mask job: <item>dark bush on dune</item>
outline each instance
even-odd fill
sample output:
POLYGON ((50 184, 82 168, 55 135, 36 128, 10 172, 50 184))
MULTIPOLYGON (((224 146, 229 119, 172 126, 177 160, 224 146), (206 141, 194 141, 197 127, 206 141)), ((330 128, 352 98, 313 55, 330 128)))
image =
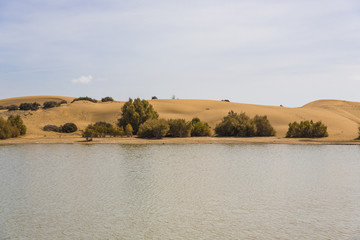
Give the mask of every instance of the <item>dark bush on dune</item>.
POLYGON ((11 106, 8 106, 5 108, 9 110, 7 111, 12 111, 19 110, 19 106, 17 105, 9 105, 11 106))
POLYGON ((276 132, 272 126, 267 118, 267 116, 260 116, 256 115, 253 119, 254 122, 256 126, 256 136, 275 136, 276 132))
POLYGON ((89 101, 95 103, 99 102, 95 99, 92 99, 92 98, 85 96, 87 97, 83 97, 75 98, 71 103, 78 101, 89 101))
POLYGON ((67 104, 67 101, 65 100, 61 100, 60 102, 60 106, 62 104, 67 104))
POLYGON ((74 123, 65 123, 64 125, 60 126, 59 131, 63 133, 71 133, 77 131, 78 128, 77 127, 74 123))
POLYGON ((145 122, 146 123, 141 124, 139 129, 138 132, 138 136, 142 138, 155 138, 159 139, 163 137, 167 134, 169 130, 169 126, 168 121, 167 121, 163 119, 150 119, 145 122))
POLYGON ((169 120, 168 121, 169 127, 168 136, 173 137, 190 137, 191 133, 192 126, 190 122, 187 122, 183 119, 171 119, 169 120))
POLYGON ((20 110, 32 110, 34 111, 39 109, 40 104, 36 102, 32 103, 21 103, 19 107, 20 110))
POLYGON ((150 99, 154 100, 159 99, 155 96, 154 96, 150 99))
POLYGON ((7 108, 3 106, 0 106, 0 110, 3 110, 7 108))
POLYGON ((60 130, 60 128, 58 126, 54 125, 47 125, 43 127, 43 130, 46 131, 50 131, 59 132, 60 130))
POLYGON ((43 107, 45 109, 52 108, 60 106, 61 103, 60 102, 52 101, 46 101, 48 102, 44 102, 43 107))
POLYGON ((328 137, 327 128, 328 127, 321 122, 321 121, 316 122, 305 120, 307 121, 301 121, 300 123, 294 122, 289 124, 288 132, 286 133, 286 137, 289 138, 313 138, 328 137))
POLYGON ((111 102, 115 100, 111 97, 105 97, 101 99, 101 102, 111 102))

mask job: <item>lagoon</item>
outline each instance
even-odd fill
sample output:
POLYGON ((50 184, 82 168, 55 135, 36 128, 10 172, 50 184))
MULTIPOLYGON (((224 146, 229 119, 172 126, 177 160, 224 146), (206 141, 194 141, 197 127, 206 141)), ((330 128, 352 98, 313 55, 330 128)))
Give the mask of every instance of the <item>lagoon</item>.
POLYGON ((0 239, 318 239, 360 239, 360 146, 244 144, 135 145, 105 144, 91 145, 73 144, 26 144, 0 146, 0 239))

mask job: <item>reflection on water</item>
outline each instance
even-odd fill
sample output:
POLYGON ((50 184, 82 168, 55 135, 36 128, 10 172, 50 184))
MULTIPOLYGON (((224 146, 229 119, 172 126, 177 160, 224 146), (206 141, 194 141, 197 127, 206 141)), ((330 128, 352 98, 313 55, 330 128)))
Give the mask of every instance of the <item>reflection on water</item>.
POLYGON ((199 145, 34 145, 0 146, 0 239, 224 239, 358 239, 360 235, 360 148, 356 146, 321 146, 209 144, 199 145))

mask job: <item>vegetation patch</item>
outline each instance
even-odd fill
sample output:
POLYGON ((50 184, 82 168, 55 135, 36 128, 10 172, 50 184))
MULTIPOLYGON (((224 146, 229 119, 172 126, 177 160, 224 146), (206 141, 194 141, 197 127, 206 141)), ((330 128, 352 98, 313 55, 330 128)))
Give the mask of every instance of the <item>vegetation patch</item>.
POLYGON ((170 119, 169 121, 168 119, 169 129, 167 135, 171 137, 190 137, 192 128, 191 122, 187 122, 183 119, 170 119))
POLYGON ((59 132, 64 133, 72 133, 77 131, 78 129, 76 125, 77 124, 71 123, 65 123, 65 124, 59 127, 59 132))
POLYGON ((31 103, 22 103, 19 105, 19 109, 22 110, 30 110, 35 111, 39 109, 40 105, 39 103, 35 102, 31 103))
POLYGON ((108 96, 109 97, 105 97, 101 99, 101 102, 111 102, 115 100, 113 98, 108 96))
POLYGON ((166 136, 170 128, 170 127, 167 120, 161 119, 149 119, 140 126, 138 132, 138 136, 142 138, 155 138, 159 139, 166 136))
POLYGON ((11 106, 7 106, 6 108, 8 111, 12 111, 19 110, 19 106, 17 105, 9 105, 11 106))
POLYGON ((117 137, 119 136, 123 136, 125 135, 124 130, 123 128, 114 126, 112 124, 105 122, 96 122, 95 124, 91 124, 87 126, 87 127, 83 132, 82 136, 85 137, 89 142, 89 139, 94 138, 103 138, 107 136, 117 137))
POLYGON ((269 121, 266 116, 256 116, 252 119, 244 113, 237 114, 233 111, 230 111, 227 116, 224 117, 221 123, 218 124, 215 128, 215 133, 219 136, 229 136, 244 137, 267 136, 274 136, 275 132, 269 121))
POLYGON ((208 123, 204 122, 201 122, 199 118, 195 117, 197 118, 193 118, 191 122, 192 129, 191 130, 191 135, 192 137, 199 136, 211 136, 211 131, 209 126, 208 123))
POLYGON ((43 127, 44 132, 45 131, 49 131, 60 132, 60 128, 58 126, 54 125, 47 125, 43 127))
POLYGON ((137 99, 133 100, 129 97, 129 101, 126 102, 122 108, 122 113, 117 125, 120 127, 126 128, 126 127, 129 123, 133 129, 133 134, 137 135, 140 125, 146 122, 147 120, 152 119, 158 119, 159 116, 158 113, 154 110, 152 106, 148 101, 144 100, 140 100, 140 98, 135 98, 137 99))
POLYGON ((73 103, 77 101, 89 101, 95 103, 99 102, 95 99, 91 98, 87 96, 86 97, 82 97, 76 98, 70 103, 73 103))
POLYGON ((0 139, 4 139, 18 137, 18 136, 26 134, 26 127, 23 122, 23 121, 19 115, 10 115, 7 120, 4 120, 1 116, 0 119, 0 139))
POLYGON ((299 123, 297 122, 289 123, 289 127, 287 132, 286 135, 287 138, 315 138, 328 137, 327 126, 322 123, 321 121, 315 122, 307 120, 306 121, 302 121, 299 123))

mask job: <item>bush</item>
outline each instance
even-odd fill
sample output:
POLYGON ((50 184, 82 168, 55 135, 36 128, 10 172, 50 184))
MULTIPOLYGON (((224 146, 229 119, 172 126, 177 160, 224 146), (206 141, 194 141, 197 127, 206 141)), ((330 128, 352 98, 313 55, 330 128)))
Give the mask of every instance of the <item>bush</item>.
POLYGON ((58 126, 54 125, 47 125, 43 127, 44 132, 45 131, 49 131, 60 132, 60 128, 58 126))
POLYGON ((60 106, 62 104, 67 104, 67 101, 65 100, 61 100, 60 102, 60 106))
POLYGON ((191 132, 191 136, 211 136, 211 131, 209 125, 205 122, 201 122, 199 118, 195 117, 197 118, 193 118, 191 122, 192 128, 191 132))
POLYGON ((301 121, 300 123, 294 122, 289 124, 288 132, 286 133, 286 137, 289 138, 313 138, 328 137, 327 128, 327 126, 325 125, 320 121, 314 123, 311 119, 311 121, 305 120, 307 121, 301 121))
POLYGON ((104 97, 106 98, 102 98, 101 101, 102 102, 106 102, 113 101, 115 100, 111 97, 104 97))
POLYGON ((144 100, 140 100, 140 98, 135 98, 137 99, 133 100, 129 97, 129 101, 125 103, 123 107, 122 108, 122 116, 118 121, 118 126, 121 127, 125 128, 129 124, 132 126, 134 135, 135 134, 137 134, 140 125, 146 122, 147 120, 152 119, 158 119, 158 113, 154 110, 152 106, 148 101, 144 100))
POLYGON ((26 133, 26 126, 24 125, 22 120, 20 116, 18 115, 15 116, 11 115, 6 121, 2 118, 0 116, 0 139, 5 139, 15 137, 17 137, 26 133))
POLYGON ((9 105, 11 106, 8 106, 5 108, 9 110, 7 111, 14 111, 19 109, 19 106, 15 105, 9 105))
POLYGON ((83 137, 87 138, 87 142, 89 139, 89 138, 98 137, 102 137, 111 136, 115 137, 118 136, 122 136, 124 135, 124 131, 123 128, 115 127, 112 124, 104 122, 98 122, 93 125, 91 123, 84 131, 82 135, 83 137))
POLYGON ((65 133, 71 133, 77 131, 78 128, 77 127, 74 123, 65 123, 64 125, 60 126, 60 132, 65 133))
POLYGON ((163 119, 149 119, 139 127, 138 134, 139 137, 144 138, 157 138, 159 139, 163 137, 168 133, 169 129, 169 125, 167 121, 163 119))
POLYGON ((92 99, 92 98, 85 96, 87 97, 82 97, 76 98, 70 103, 72 103, 76 101, 89 101, 95 103, 99 102, 95 99, 92 99))
POLYGON ((125 132, 126 136, 131 137, 133 134, 133 129, 131 125, 132 124, 127 124, 125 128, 125 132))
POLYGON ((274 129, 267 118, 267 116, 260 116, 256 115, 253 119, 254 122, 256 126, 256 136, 275 136, 276 133, 274 129))
POLYGON ((215 131, 218 136, 230 136, 245 137, 249 137, 256 136, 256 126, 253 120, 248 117, 245 113, 238 114, 233 112, 234 111, 230 111, 226 117, 224 117, 223 121, 216 126, 215 131))
POLYGON ((61 103, 62 102, 50 101, 46 101, 48 102, 44 102, 43 107, 45 109, 56 107, 59 107, 61 103))
POLYGON ((6 109, 6 107, 0 105, 0 110, 2 110, 6 109))
POLYGON ((34 111, 39 109, 40 104, 36 102, 32 103, 21 103, 19 107, 20 110, 32 110, 34 111))
POLYGON ((155 96, 154 96, 150 99, 154 100, 159 99, 155 96))
POLYGON ((170 119, 169 121, 168 119, 169 128, 168 135, 172 137, 190 137, 191 133, 192 126, 190 122, 186 122, 184 119, 170 119))
POLYGON ((226 99, 220 101, 229 102, 231 101, 227 99, 226 99))

